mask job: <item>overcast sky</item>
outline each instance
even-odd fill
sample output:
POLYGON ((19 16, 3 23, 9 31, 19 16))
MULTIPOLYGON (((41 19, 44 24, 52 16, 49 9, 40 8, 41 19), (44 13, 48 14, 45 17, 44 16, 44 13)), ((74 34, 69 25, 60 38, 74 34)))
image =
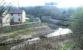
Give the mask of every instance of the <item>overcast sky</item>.
POLYGON ((83 6, 83 0, 10 0, 6 0, 6 2, 11 2, 12 4, 10 5, 19 6, 17 5, 22 6, 34 6, 45 5, 45 3, 53 2, 58 4, 56 5, 61 8, 76 7, 81 6, 83 6), (19 3, 17 2, 19 1, 19 3))

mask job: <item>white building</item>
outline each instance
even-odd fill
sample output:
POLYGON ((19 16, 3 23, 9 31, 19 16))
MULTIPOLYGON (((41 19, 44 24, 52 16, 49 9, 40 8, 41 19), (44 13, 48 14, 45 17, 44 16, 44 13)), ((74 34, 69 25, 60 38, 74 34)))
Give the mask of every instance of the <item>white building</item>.
POLYGON ((26 20, 26 12, 24 10, 17 8, 12 8, 9 10, 4 12, 2 16, 2 25, 5 26, 12 24, 20 24, 25 22, 26 20))

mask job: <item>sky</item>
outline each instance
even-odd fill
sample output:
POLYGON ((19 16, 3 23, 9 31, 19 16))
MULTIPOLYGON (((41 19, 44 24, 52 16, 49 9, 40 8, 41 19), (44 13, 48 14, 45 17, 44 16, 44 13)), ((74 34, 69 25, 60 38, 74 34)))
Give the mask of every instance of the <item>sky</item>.
POLYGON ((53 2, 58 4, 56 6, 60 8, 64 8, 75 7, 83 6, 83 0, 4 0, 8 3, 12 2, 11 3, 10 5, 19 6, 19 7, 22 6, 20 7, 24 6, 22 7, 31 6, 38 6, 45 5, 45 3, 53 2))

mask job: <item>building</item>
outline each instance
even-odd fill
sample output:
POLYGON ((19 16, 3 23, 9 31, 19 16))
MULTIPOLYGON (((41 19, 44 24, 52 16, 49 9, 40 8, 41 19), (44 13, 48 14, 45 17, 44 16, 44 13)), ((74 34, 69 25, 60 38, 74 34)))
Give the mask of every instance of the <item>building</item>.
POLYGON ((19 8, 11 8, 10 10, 6 10, 3 14, 1 20, 3 21, 1 22, 3 26, 11 25, 24 23, 26 20, 26 12, 23 10, 19 8))

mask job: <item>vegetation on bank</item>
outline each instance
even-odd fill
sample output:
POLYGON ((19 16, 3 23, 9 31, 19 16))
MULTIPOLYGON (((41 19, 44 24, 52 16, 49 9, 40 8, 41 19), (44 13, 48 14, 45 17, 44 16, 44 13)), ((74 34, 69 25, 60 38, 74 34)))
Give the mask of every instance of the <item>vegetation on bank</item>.
POLYGON ((72 21, 70 25, 70 27, 73 32, 73 34, 72 34, 75 39, 74 38, 75 45, 76 43, 75 47, 78 48, 80 49, 78 50, 83 50, 83 8, 81 7, 82 8, 78 8, 74 14, 73 14, 71 19, 72 21))

